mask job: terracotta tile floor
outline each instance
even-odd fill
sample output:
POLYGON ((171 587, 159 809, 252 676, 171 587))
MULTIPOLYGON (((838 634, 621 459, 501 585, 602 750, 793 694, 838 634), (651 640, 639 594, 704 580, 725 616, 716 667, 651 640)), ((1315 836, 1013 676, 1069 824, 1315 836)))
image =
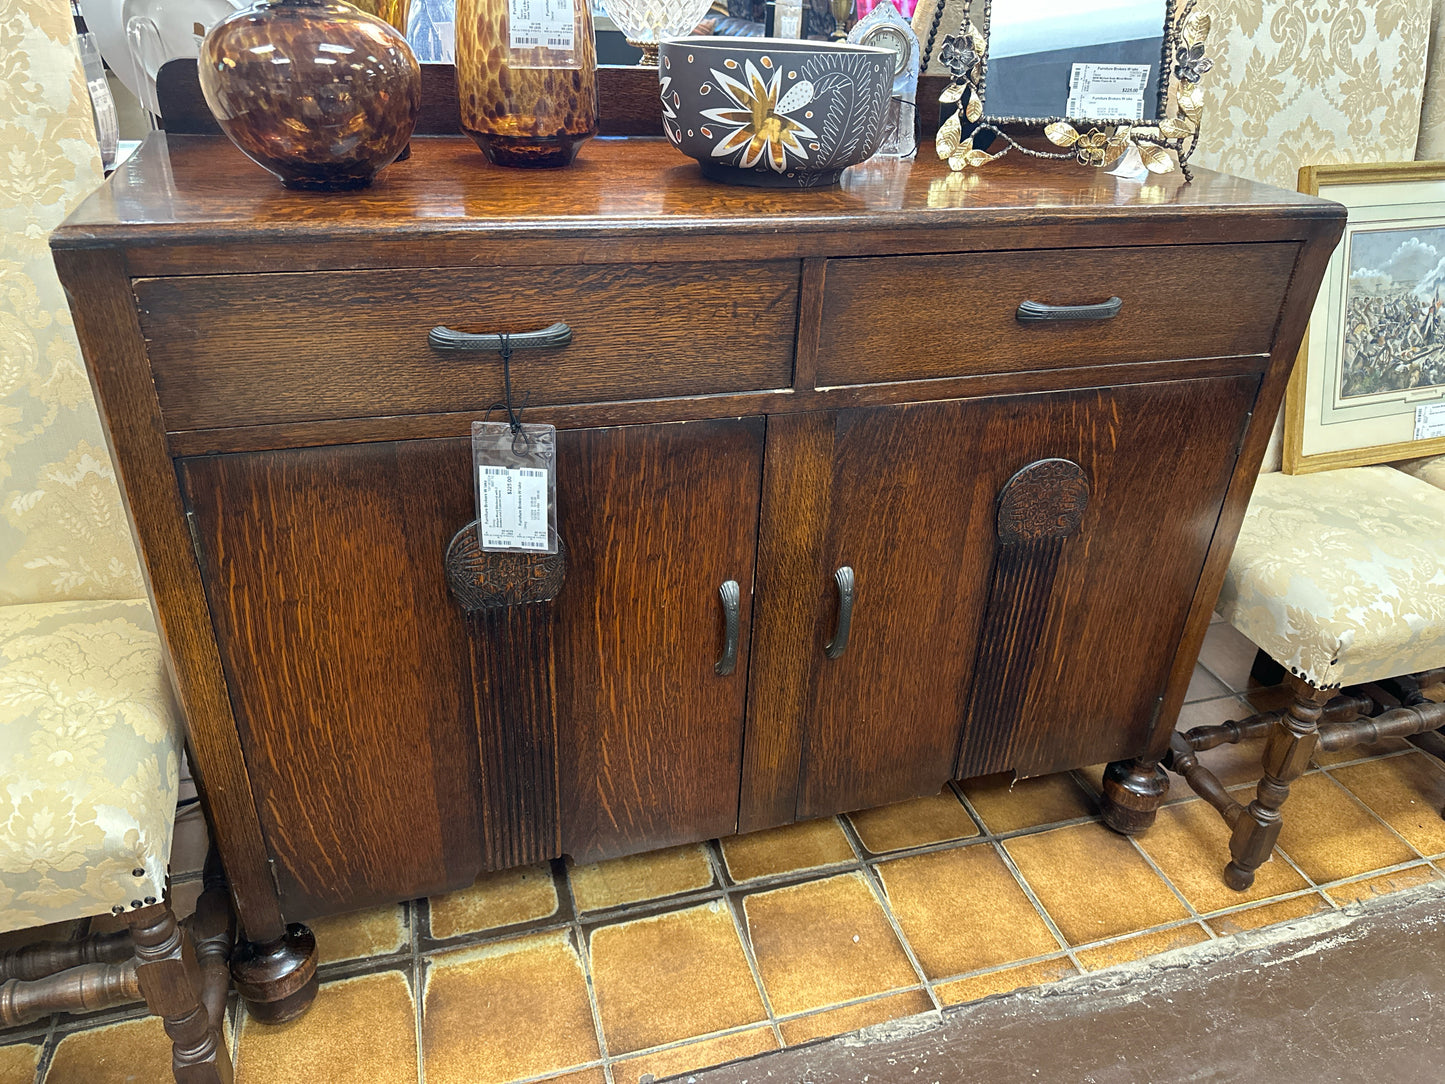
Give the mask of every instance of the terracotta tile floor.
MULTIPOLYGON (((1445 869, 1445 766, 1403 742, 1329 757, 1299 782, 1288 804, 1280 849, 1247 894, 1231 893, 1219 880, 1228 838, 1221 819, 1178 783, 1154 828, 1136 841, 1116 836, 1097 822, 1096 797, 1101 767, 1016 783, 1002 777, 969 781, 933 797, 738 838, 570 869, 562 862, 486 875, 467 891, 315 922, 323 957, 321 994, 306 1018, 277 1029, 253 1023, 236 1007, 230 1032, 240 1084, 379 1084, 636 1083, 647 1074, 660 1078, 1138 959, 1439 880, 1445 869)), ((85 1019, 58 1019, 0 1036, 0 1084, 116 1084, 167 1080, 168 1051, 159 1024, 134 1008, 85 1019)), ((1218 621, 1211 628, 1181 725, 1241 718, 1278 697, 1249 683, 1253 647, 1218 621)), ((175 897, 184 911, 194 900, 205 826, 192 815, 177 839, 175 897)), ((1251 783, 1258 775, 1258 742, 1204 754, 1230 787, 1251 783)))

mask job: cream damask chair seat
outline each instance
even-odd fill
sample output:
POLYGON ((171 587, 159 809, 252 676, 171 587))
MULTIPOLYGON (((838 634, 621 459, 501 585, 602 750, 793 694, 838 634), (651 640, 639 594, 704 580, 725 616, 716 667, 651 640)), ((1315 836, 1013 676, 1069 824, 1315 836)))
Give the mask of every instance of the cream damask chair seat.
POLYGON ((164 893, 177 798, 181 737, 150 607, 144 599, 0 606, 0 785, 8 818, 0 823, 0 929, 14 930, 154 904, 164 893))
POLYGON ((1183 774, 1194 790, 1216 807, 1233 829, 1226 882, 1240 891, 1252 883, 1256 868, 1270 856, 1280 831, 1280 812, 1292 781, 1305 771, 1316 749, 1331 751, 1385 738, 1414 736, 1445 727, 1445 705, 1428 702, 1408 676, 1445 666, 1445 489, 1385 465, 1301 475, 1267 474, 1259 478, 1236 544, 1217 607, 1220 613, 1289 673, 1294 697, 1284 710, 1174 735, 1167 766, 1183 774), (1237 802, 1197 760, 1197 753, 1219 745, 1268 734, 1262 781, 1248 808, 1237 802), (1386 706, 1369 697, 1337 694, 1341 687, 1398 678, 1400 706, 1377 714, 1386 706))
POLYGON ((0 1031, 52 1013, 83 1011, 141 999, 166 1022, 177 1081, 229 1084, 233 1072, 222 1034, 234 924, 224 880, 213 865, 195 914, 182 927, 167 900, 167 871, 176 810, 183 733, 141 572, 64 297, 47 250, 48 233, 101 179, 98 149, 69 6, 45 0, 7 0, 0 26, 7 59, 0 73, 0 399, 0 933, 111 914, 124 916, 124 928, 82 939, 58 939, 0 952, 0 1031))
POLYGON ((1388 466, 1373 466, 1301 475, 1269 474, 1259 477, 1219 598, 1218 612, 1277 662, 1317 689, 1330 689, 1412 673, 1445 663, 1445 491, 1388 466))

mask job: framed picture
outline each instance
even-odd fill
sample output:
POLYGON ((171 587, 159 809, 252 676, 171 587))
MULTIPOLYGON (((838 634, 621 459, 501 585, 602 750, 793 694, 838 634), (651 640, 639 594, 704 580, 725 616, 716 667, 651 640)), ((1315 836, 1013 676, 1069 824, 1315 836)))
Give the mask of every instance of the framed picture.
POLYGON ((1299 190, 1343 203, 1350 213, 1345 233, 1328 266, 1287 393, 1283 469, 1291 474, 1392 461, 1445 452, 1445 161, 1361 165, 1306 166, 1300 170, 1299 190))

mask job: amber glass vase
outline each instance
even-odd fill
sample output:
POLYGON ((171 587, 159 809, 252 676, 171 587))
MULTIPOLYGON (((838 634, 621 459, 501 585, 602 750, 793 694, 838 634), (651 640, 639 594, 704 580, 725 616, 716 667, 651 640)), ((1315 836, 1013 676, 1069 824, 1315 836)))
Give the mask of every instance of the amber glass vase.
MULTIPOLYGON (((572 0, 571 50, 529 46, 526 35, 512 33, 511 8, 519 0, 456 0, 456 71, 462 126, 494 164, 528 168, 556 168, 572 163, 581 144, 597 132, 598 119, 595 49, 589 0, 572 0), (513 37, 522 39, 514 49, 513 37)), ((542 0, 532 0, 530 8, 541 9, 542 0)))
POLYGON ((420 105, 420 68, 403 35, 381 19, 334 0, 270 0, 226 18, 212 28, 202 45, 198 69, 203 95, 222 129, 243 152, 292 188, 330 190, 363 188, 408 145, 420 105))

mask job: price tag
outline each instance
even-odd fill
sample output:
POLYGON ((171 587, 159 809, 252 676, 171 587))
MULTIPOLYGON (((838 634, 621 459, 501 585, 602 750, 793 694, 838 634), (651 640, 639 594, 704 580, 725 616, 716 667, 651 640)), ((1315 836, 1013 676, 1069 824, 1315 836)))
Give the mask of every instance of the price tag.
POLYGON ((482 549, 545 551, 548 543, 547 504, 547 474, 546 470, 489 466, 481 468, 479 503, 482 549))
POLYGON ((485 552, 557 553, 555 482, 555 428, 549 425, 520 425, 515 428, 507 422, 473 422, 472 441, 477 500, 477 529, 479 546, 485 552))
POLYGON ((1118 118, 1142 119, 1144 114, 1144 96, 1151 70, 1151 65, 1077 63, 1072 65, 1066 115, 1073 118, 1091 119, 1118 118))
POLYGON ((574 49, 574 15, 573 0, 509 0, 509 45, 512 50, 540 49, 569 53, 574 49))
POLYGON ((1415 440, 1445 437, 1445 401, 1417 406, 1415 414, 1415 440))

